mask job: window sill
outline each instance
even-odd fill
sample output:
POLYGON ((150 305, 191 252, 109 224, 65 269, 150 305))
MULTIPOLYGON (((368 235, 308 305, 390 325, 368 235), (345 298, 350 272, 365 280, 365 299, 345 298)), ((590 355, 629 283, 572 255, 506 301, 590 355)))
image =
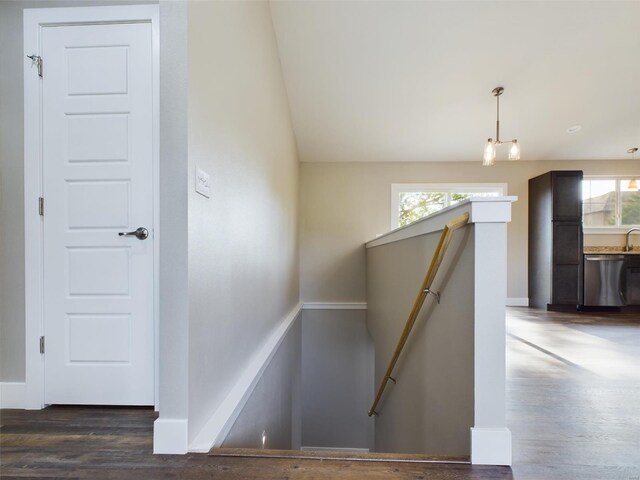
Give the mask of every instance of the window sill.
POLYGON ((625 235, 630 229, 635 228, 640 228, 640 226, 616 227, 583 227, 583 234, 589 235, 596 234, 594 235, 607 234, 616 234, 625 235))

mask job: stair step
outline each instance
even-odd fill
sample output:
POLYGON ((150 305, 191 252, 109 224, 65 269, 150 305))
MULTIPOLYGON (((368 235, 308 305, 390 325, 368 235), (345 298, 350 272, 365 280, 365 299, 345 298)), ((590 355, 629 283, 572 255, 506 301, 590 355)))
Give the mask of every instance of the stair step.
POLYGON ((232 448, 214 448, 209 451, 209 456, 230 457, 263 458, 273 458, 303 460, 327 460, 369 462, 389 462, 412 463, 445 463, 470 464, 470 458, 466 456, 456 456, 391 453, 336 451, 324 450, 312 451, 308 450, 302 451, 286 450, 264 449, 232 448))

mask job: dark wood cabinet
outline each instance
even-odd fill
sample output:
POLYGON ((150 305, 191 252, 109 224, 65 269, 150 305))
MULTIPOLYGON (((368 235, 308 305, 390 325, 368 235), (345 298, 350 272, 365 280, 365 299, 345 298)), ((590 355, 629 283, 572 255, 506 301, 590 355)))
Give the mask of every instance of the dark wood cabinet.
POLYGON ((555 172, 550 172, 553 204, 553 221, 582 221, 582 172, 570 171, 557 171, 555 172))
POLYGON ((626 255, 625 258, 626 267, 624 271, 623 279, 624 285, 623 290, 625 297, 626 304, 632 306, 640 306, 640 255, 626 255))
POLYGON ((553 263, 557 265, 575 265, 581 263, 583 254, 582 247, 582 226, 581 222, 553 222, 553 240, 552 244, 553 256, 553 263))
POLYGON ((529 305, 537 308, 558 309, 576 308, 582 302, 582 257, 583 253, 582 210, 581 192, 583 175, 582 171, 552 171, 529 180, 529 250, 528 254, 529 276, 529 305))

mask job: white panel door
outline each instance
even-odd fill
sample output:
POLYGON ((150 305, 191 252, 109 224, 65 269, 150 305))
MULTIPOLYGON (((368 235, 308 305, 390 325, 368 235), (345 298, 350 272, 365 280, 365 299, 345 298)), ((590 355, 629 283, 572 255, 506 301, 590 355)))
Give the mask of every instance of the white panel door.
POLYGON ((44 65, 42 92, 43 187, 45 202, 44 227, 44 268, 45 404, 87 404, 150 405, 154 404, 153 277, 152 47, 151 24, 140 23, 43 27, 41 40, 44 65), (119 232, 131 232, 139 227, 148 228, 149 238, 142 240, 134 236, 120 236, 119 232))

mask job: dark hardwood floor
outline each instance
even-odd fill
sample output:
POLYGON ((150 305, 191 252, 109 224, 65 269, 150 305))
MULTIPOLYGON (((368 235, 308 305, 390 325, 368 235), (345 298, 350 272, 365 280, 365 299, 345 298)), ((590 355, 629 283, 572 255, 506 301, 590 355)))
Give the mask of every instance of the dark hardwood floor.
POLYGON ((182 456, 152 455, 152 424, 156 414, 150 409, 79 407, 52 407, 40 411, 2 410, 0 434, 0 475, 3 479, 19 478, 146 479, 194 479, 209 478, 233 480, 246 479, 413 479, 512 479, 509 468, 472 466, 467 464, 426 464, 379 462, 357 462, 278 458, 242 458, 193 454, 182 456))
POLYGON ((486 467, 458 464, 426 464, 278 458, 239 458, 198 454, 179 456, 152 455, 152 424, 156 414, 149 409, 83 407, 54 407, 39 411, 4 410, 0 412, 0 476, 4 478, 189 479, 210 478, 234 480, 239 479, 546 479, 640 480, 640 320, 637 315, 612 315, 551 313, 522 308, 509 309, 507 347, 508 381, 508 424, 513 434, 514 468, 486 467))
POLYGON ((2 410, 0 434, 0 475, 3 479, 18 478, 145 479, 199 479, 209 478, 233 480, 246 479, 413 479, 508 479, 512 477, 508 468, 471 466, 467 464, 425 464, 378 462, 357 462, 280 458, 242 458, 193 454, 182 456, 152 455, 152 424, 156 414, 150 409, 79 407, 51 407, 40 411, 2 410))

